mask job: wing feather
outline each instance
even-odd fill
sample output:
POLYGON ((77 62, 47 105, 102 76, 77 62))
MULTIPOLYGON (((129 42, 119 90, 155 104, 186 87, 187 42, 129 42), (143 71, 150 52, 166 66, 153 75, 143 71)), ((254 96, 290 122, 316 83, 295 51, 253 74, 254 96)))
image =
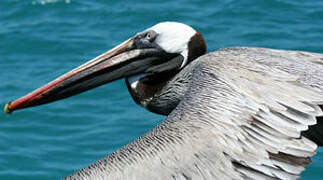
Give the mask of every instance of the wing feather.
POLYGON ((228 48, 205 55, 189 64, 187 68, 191 68, 191 81, 185 95, 180 103, 164 121, 150 132, 103 159, 89 166, 66 179, 90 179, 96 177, 103 179, 233 179, 297 179, 306 166, 311 162, 310 157, 314 155, 317 148, 316 144, 301 133, 317 123, 316 116, 322 116, 322 109, 318 106, 323 104, 323 66, 321 54, 253 48, 228 48))

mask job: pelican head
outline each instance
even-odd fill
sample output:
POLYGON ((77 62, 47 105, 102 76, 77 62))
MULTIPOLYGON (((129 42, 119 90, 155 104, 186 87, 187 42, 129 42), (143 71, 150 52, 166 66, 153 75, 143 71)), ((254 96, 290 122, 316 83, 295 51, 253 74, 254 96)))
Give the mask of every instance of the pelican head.
POLYGON ((15 110, 39 105, 66 98, 85 91, 118 79, 125 78, 129 90, 135 102, 153 112, 161 114, 167 114, 170 112, 156 109, 153 104, 155 94, 159 92, 177 73, 193 60, 202 55, 206 52, 206 46, 202 35, 189 26, 181 23, 171 22, 162 22, 139 33, 112 49, 93 59, 52 81, 40 88, 14 101, 8 103, 5 108, 5 113, 10 113, 15 110))

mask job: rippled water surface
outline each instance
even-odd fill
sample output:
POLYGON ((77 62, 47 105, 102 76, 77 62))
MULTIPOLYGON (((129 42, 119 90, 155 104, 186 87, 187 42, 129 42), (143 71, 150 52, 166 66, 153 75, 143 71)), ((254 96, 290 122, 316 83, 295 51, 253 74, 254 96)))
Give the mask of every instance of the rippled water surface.
MULTIPOLYGON (((204 36, 208 45, 208 51, 230 46, 258 46, 284 49, 303 50, 323 53, 323 1, 315 0, 272 0, 260 1, 218 0, 214 1, 208 0, 201 1, 169 0, 122 1, 116 0, 105 1, 101 0, 93 1, 89 0, 0 0, 0 104, 2 108, 7 101, 17 98, 55 78, 65 72, 102 53, 140 31, 161 21, 177 21, 189 24, 201 32, 204 36)), ((68 99, 48 105, 19 111, 10 116, 0 113, 0 179, 44 179, 59 179, 103 157, 143 134, 159 123, 164 117, 150 113, 135 104, 128 93, 124 80, 120 80, 68 99)), ((323 151, 321 147, 301 179, 318 180, 323 178, 323 151)))

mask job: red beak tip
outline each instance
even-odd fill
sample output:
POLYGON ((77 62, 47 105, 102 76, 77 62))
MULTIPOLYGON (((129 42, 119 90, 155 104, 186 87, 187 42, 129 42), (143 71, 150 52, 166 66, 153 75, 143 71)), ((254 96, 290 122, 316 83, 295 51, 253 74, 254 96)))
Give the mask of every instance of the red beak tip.
POLYGON ((9 102, 5 105, 4 110, 4 111, 6 114, 10 114, 14 111, 11 109, 10 108, 10 102, 9 102))

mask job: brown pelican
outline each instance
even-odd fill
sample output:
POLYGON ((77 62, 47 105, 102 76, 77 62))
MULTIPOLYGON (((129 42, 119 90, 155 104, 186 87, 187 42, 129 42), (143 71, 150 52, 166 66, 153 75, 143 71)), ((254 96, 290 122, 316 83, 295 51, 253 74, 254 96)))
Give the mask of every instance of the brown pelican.
POLYGON ((6 105, 5 110, 8 114, 15 110, 47 103, 68 97, 121 78, 125 78, 129 90, 135 102, 152 112, 167 115, 166 119, 151 131, 108 156, 71 175, 65 179, 222 179, 297 179, 306 166, 311 162, 310 157, 314 155, 317 147, 323 145, 323 119, 318 117, 323 115, 322 109, 323 99, 323 55, 315 53, 258 48, 242 47, 225 48, 206 54, 206 46, 201 34, 187 25, 173 22, 163 22, 145 30, 112 49, 25 96, 6 105))

